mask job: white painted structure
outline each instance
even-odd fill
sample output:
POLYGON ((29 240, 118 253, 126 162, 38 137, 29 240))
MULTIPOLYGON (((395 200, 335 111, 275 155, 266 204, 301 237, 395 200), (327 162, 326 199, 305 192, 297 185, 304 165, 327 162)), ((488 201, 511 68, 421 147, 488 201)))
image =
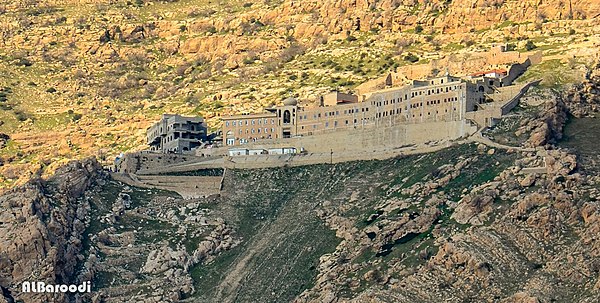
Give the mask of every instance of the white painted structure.
POLYGON ((228 150, 228 155, 231 156, 245 156, 249 154, 249 150, 245 148, 233 148, 228 150))
POLYGON ((291 154, 295 154, 296 152, 296 148, 292 147, 286 147, 282 148, 269 148, 268 150, 268 154, 276 155, 291 154))

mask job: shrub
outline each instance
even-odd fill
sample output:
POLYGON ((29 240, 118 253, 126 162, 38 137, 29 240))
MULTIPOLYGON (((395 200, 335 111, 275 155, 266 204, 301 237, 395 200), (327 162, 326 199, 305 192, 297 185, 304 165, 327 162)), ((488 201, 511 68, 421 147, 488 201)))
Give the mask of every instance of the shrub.
POLYGON ((421 25, 417 25, 415 28, 415 33, 419 34, 419 33, 423 32, 423 27, 421 25))
POLYGON ((28 119, 30 117, 26 113, 20 110, 15 110, 14 112, 16 119, 22 122, 28 119))
POLYGON ((51 87, 47 89, 46 88, 46 92, 51 93, 55 93, 57 90, 55 88, 51 87))
POLYGON ((419 61, 419 57, 412 53, 407 54, 404 58, 404 60, 409 62, 414 63, 419 61))
POLYGON ((16 63, 17 66, 21 66, 28 67, 33 65, 33 62, 31 61, 27 58, 19 58, 16 63))
POLYGON ((357 40, 357 38, 351 35, 347 37, 346 39, 347 40, 345 41, 352 42, 357 40))
POLYGON ((529 39, 526 43, 525 48, 528 51, 530 51, 538 47, 530 40, 529 39))

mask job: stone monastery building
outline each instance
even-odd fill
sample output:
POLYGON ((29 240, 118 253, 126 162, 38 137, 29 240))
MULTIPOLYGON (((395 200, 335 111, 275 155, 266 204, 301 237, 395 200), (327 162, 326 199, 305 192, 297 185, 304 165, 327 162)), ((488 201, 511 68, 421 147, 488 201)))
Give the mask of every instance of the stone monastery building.
POLYGON ((333 92, 320 97, 317 106, 301 106, 295 98, 285 99, 282 105, 267 109, 265 113, 223 117, 223 140, 225 145, 232 146, 258 141, 262 139, 277 139, 316 135, 346 129, 355 129, 404 124, 464 120, 466 112, 477 111, 477 105, 485 100, 485 93, 489 93, 499 82, 494 80, 473 82, 464 81, 457 77, 447 75, 424 80, 414 80, 411 85, 386 89, 359 96, 337 92, 333 92))

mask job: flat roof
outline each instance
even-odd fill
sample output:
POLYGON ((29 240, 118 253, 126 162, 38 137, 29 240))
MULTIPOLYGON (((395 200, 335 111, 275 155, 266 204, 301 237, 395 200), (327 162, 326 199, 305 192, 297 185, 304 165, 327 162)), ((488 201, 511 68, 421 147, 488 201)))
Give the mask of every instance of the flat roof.
POLYGON ((471 74, 469 75, 472 76, 481 76, 483 75, 492 73, 505 74, 507 73, 507 71, 503 69, 491 69, 493 70, 486 71, 482 71, 471 74))

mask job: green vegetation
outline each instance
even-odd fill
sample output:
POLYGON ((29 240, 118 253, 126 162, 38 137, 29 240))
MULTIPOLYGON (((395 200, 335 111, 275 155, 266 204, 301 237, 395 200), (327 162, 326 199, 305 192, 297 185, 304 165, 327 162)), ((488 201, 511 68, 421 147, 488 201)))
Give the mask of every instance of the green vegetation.
POLYGON ((310 184, 319 184, 330 188, 339 181, 334 178, 322 179, 332 167, 325 165, 311 167, 284 169, 271 169, 248 171, 232 171, 231 182, 245 186, 239 189, 239 193, 226 203, 235 209, 235 235, 245 241, 241 245, 220 255, 212 262, 196 266, 191 273, 197 287, 199 298, 215 299, 215 294, 222 287, 221 283, 237 277, 227 275, 239 265, 240 259, 244 260, 244 272, 251 273, 237 291, 237 299, 244 301, 250 301, 254 298, 260 297, 267 301, 289 301, 305 289, 311 287, 317 272, 318 258, 325 253, 332 252, 339 242, 334 232, 325 227, 323 223, 314 212, 314 208, 321 199, 338 192, 335 188, 326 193, 321 191, 321 186, 312 188, 310 184), (297 182, 302 175, 303 182, 297 182))
POLYGON ((560 90, 567 84, 572 84, 582 78, 581 72, 558 59, 551 59, 530 67, 523 75, 516 80, 517 83, 524 83, 536 79, 543 79, 541 86, 545 88, 550 88, 560 90))
POLYGON ((528 51, 530 51, 538 47, 532 42, 534 41, 528 40, 525 45, 525 49, 528 51))
POLYGON ((597 117, 576 118, 571 116, 564 128, 563 138, 559 143, 560 146, 576 150, 582 162, 582 168, 587 172, 591 174, 596 174, 600 173, 600 166, 597 164, 600 163, 600 156, 598 153, 597 141, 596 139, 600 133, 600 118, 596 116, 597 117))
MULTIPOLYGON (((521 133, 517 133, 518 129, 527 122, 527 119, 533 118, 540 113, 541 107, 539 106, 529 106, 519 103, 512 111, 512 115, 504 118, 497 124, 484 132, 486 136, 491 137, 493 141, 506 145, 513 146, 522 146, 527 140, 529 138, 530 132, 521 133)), ((526 93, 525 97, 535 96, 537 90, 531 89, 526 93)))
POLYGON ((411 63, 415 63, 419 61, 419 57, 412 53, 408 53, 404 58, 404 60, 409 62, 411 63))

